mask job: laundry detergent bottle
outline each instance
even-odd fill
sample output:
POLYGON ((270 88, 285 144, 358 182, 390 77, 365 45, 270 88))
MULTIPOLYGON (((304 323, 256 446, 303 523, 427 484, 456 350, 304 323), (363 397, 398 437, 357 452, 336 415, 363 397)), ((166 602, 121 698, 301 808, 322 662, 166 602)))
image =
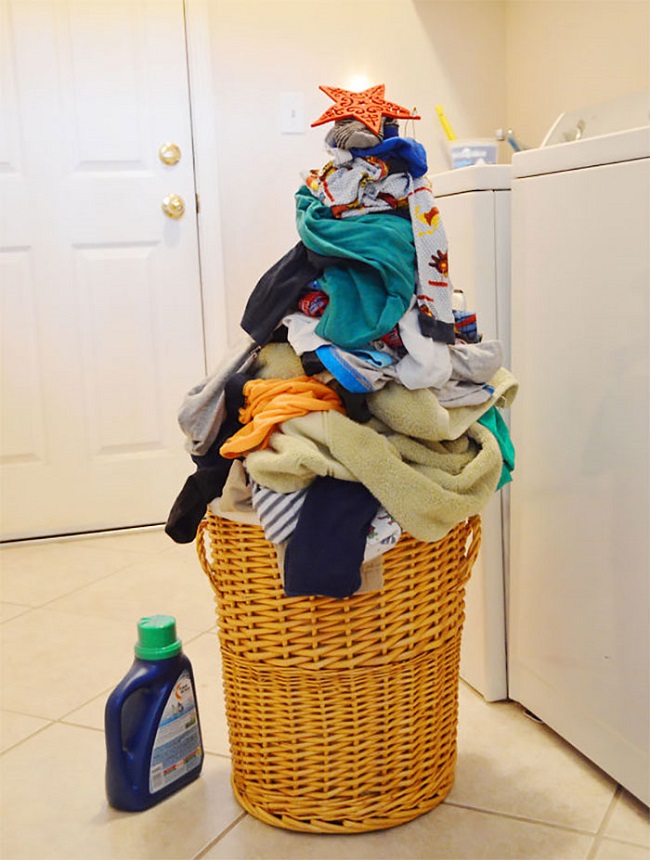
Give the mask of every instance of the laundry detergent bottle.
POLYGON ((182 642, 177 638, 175 618, 167 615, 156 615, 140 619, 138 626, 138 639, 135 645, 135 659, 128 673, 110 695, 105 706, 105 733, 107 754, 106 775, 106 791, 110 805, 120 810, 137 811, 151 807, 197 778, 201 772, 204 756, 193 672, 190 661, 182 651, 182 642))

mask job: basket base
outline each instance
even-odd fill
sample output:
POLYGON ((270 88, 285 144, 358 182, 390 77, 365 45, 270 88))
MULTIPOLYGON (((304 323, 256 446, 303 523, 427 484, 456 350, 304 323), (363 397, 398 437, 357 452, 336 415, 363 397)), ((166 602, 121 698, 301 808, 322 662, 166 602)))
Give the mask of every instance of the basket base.
POLYGON ((440 787, 433 797, 422 802, 413 808, 397 808, 393 813, 357 818, 347 818, 343 820, 328 820, 314 815, 308 819, 299 819, 284 812, 274 813, 257 804, 250 802, 244 790, 240 791, 237 786, 235 776, 231 776, 231 786, 237 802, 251 815, 265 824, 279 828, 298 832, 317 833, 348 834, 363 833, 387 829, 407 823, 432 810, 444 801, 453 786, 454 778, 454 768, 452 768, 451 777, 445 785, 440 787))

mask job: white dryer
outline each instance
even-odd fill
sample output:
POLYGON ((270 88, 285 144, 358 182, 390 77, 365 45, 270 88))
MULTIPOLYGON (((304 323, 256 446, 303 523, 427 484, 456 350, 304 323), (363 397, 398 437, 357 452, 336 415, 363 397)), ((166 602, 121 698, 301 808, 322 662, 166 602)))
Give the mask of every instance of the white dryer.
MULTIPOLYGON (((486 339, 499 339, 503 343, 506 367, 510 361, 510 169, 508 165, 475 165, 430 176, 434 195, 441 213, 449 244, 449 267, 454 289, 463 293, 467 310, 476 310, 479 330, 486 339)), ((482 514, 483 537, 481 549, 468 584, 461 656, 460 675, 489 701, 507 698, 506 635, 506 619, 505 615, 507 571, 508 484, 490 500, 482 514)))
POLYGON ((511 492, 509 693, 646 804, 650 799, 649 508, 649 458, 650 126, 517 153, 512 161, 512 369, 521 386, 511 417, 511 430, 517 453, 517 469, 511 492))

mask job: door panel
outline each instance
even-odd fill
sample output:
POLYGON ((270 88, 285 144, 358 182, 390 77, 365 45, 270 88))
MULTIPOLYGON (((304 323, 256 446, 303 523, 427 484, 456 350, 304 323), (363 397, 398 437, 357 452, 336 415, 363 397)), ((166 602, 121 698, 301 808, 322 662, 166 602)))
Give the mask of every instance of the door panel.
POLYGON ((45 457, 42 405, 42 378, 38 345, 35 306, 34 283, 30 256, 27 249, 6 250, 0 257, 0 282, 3 286, 2 294, 1 336, 3 345, 13 344, 13 353, 2 362, 3 373, 2 446, 4 461, 8 463, 34 462, 43 461, 45 457))
POLYGON ((157 335, 154 277, 151 268, 152 246, 78 249, 76 259, 83 339, 85 403, 91 456, 95 457, 163 448, 163 414, 158 389, 149 382, 156 378, 162 346, 157 335), (119 326, 119 349, 116 350, 116 330, 119 326))
POLYGON ((205 373, 192 148, 182 0, 77 1, 4 0, 0 1, 3 84, 0 111, 0 289, 3 335, 1 474, 3 538, 13 538, 163 522, 191 466, 175 417, 182 396, 205 373), (162 212, 161 201, 170 193, 180 194, 187 206, 183 219, 171 220, 162 212), (164 165, 157 154, 161 143, 175 142, 183 153, 177 165, 164 165))

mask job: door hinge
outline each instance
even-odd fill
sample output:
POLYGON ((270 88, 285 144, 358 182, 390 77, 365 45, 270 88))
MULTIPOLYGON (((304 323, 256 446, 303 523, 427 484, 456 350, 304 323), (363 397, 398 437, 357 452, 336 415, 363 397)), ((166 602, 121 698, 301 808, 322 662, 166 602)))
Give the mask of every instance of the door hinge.
POLYGON ((195 193, 196 207, 196 212, 199 213, 200 211, 200 197, 198 193, 195 193))

